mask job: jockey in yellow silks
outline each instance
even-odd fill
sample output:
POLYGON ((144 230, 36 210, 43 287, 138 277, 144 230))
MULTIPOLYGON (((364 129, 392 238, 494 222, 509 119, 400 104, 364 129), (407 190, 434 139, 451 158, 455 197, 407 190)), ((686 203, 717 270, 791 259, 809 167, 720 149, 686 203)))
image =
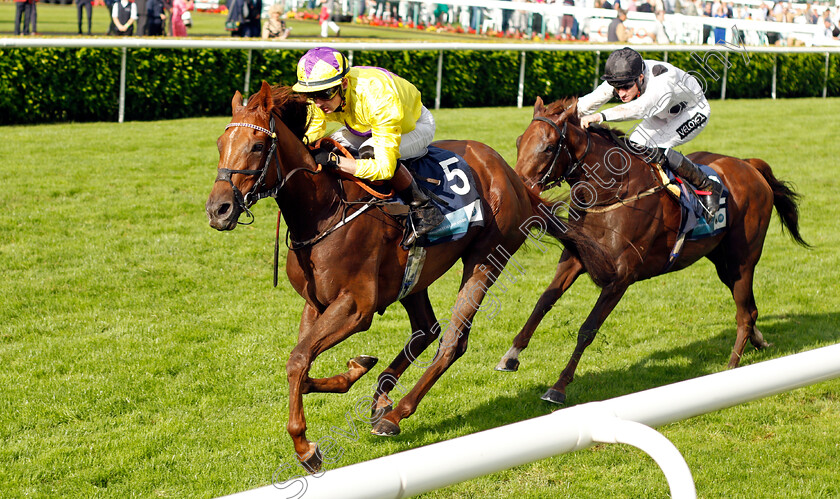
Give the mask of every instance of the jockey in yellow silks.
POLYGON ((435 122, 430 112, 422 103, 420 92, 408 81, 384 69, 371 67, 351 67, 343 54, 331 48, 320 47, 309 50, 298 62, 296 83, 292 90, 305 94, 310 100, 310 124, 306 136, 311 144, 324 135, 327 122, 337 122, 344 125, 330 136, 359 159, 340 157, 329 151, 317 150, 313 152, 316 162, 322 165, 336 168, 360 178, 371 180, 390 180, 396 192, 412 209, 413 234, 402 243, 407 246, 442 222, 444 216, 416 184, 413 177, 397 160, 418 158, 426 154, 427 148, 434 138, 435 122))

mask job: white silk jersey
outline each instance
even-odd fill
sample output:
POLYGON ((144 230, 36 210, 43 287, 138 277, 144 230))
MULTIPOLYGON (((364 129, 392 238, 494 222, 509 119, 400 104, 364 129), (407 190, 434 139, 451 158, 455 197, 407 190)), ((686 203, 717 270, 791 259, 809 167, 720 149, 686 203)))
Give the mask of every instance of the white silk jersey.
MULTIPOLYGON (((630 135, 630 140, 649 147, 653 146, 662 148, 673 147, 687 142, 699 134, 708 122, 710 108, 700 84, 694 76, 668 63, 652 60, 644 60, 644 81, 641 95, 632 101, 602 111, 606 121, 643 120, 630 135)), ((578 99, 578 116, 584 116, 594 113, 616 95, 615 89, 605 81, 592 92, 578 99)))
POLYGON ((326 122, 339 122, 354 135, 371 138, 374 149, 374 158, 357 160, 357 170, 355 176, 371 180, 384 180, 393 177, 400 154, 401 136, 414 130, 423 108, 420 93, 415 86, 406 80, 384 69, 372 67, 351 67, 347 76, 349 84, 345 94, 345 105, 340 112, 326 114, 313 103, 309 108, 311 123, 306 135, 312 143, 323 136, 326 129, 326 122))

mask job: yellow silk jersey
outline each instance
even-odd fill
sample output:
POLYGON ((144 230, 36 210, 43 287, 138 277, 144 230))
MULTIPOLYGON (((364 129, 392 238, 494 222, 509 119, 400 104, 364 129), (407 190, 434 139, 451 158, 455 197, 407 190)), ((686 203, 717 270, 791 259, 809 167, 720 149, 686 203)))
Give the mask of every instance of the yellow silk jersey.
POLYGON ((381 68, 369 67, 351 67, 347 76, 349 85, 345 93, 345 104, 342 111, 326 114, 313 103, 309 107, 311 122, 306 135, 311 143, 324 136, 327 121, 341 123, 355 134, 373 138, 374 158, 357 160, 357 177, 372 180, 386 180, 392 178, 395 173, 401 140, 401 135, 413 131, 421 113, 422 105, 420 93, 415 86, 406 80, 381 68))

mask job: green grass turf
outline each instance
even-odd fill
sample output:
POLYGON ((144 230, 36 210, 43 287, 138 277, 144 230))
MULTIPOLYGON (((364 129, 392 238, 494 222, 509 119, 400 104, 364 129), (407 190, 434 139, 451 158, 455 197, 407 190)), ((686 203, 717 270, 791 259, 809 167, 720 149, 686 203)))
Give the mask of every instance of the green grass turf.
MULTIPOLYGON (((287 415, 286 359, 295 342, 302 301, 284 279, 276 289, 270 285, 275 212, 269 200, 256 205, 256 224, 223 234, 209 228, 202 208, 212 185, 218 158, 215 143, 228 117, 151 122, 64 124, 0 128, 0 207, 0 472, 0 497, 211 497, 269 484, 275 469, 295 458, 285 427, 287 415)), ((840 342, 840 241, 836 200, 840 99, 714 101, 710 126, 684 150, 707 150, 767 159, 778 177, 795 183, 802 196, 802 233, 815 248, 803 250, 784 236, 774 215, 755 281, 760 327, 773 348, 745 353, 744 365, 840 342)), ((538 398, 555 381, 573 347, 576 331, 594 302, 598 290, 582 278, 543 321, 516 374, 492 371, 552 275, 559 249, 543 254, 532 247, 515 255, 527 272, 498 297, 499 314, 492 320, 480 313, 467 352, 440 380, 394 439, 371 437, 359 423, 359 438, 336 437, 344 452, 327 470, 545 414, 556 409, 538 398)), ((840 380, 834 380, 660 428, 686 457, 701 497, 840 497, 840 380)), ((735 337, 734 305, 709 263, 703 260, 685 271, 633 285, 587 351, 568 393, 570 405, 605 399, 724 370, 735 337)), ((666 497, 669 489, 659 468, 642 452, 624 445, 599 446, 512 469, 424 495, 429 498, 666 497)), ((360 398, 370 395, 374 378, 407 341, 410 330, 404 311, 397 305, 375 320, 371 329, 324 353, 313 366, 314 377, 341 372, 347 359, 359 354, 377 355, 383 361, 346 395, 312 394, 305 397, 310 439, 316 440, 348 426, 345 416, 360 398)), ((514 163, 516 138, 530 122, 530 108, 436 110, 439 138, 471 138, 489 143, 514 163)), ((430 289, 438 317, 445 317, 454 300, 459 274, 455 268, 430 289)), ((413 366, 400 382, 411 387, 422 371, 413 366)))
MULTIPOLYGON (((509 44, 512 40, 491 38, 474 35, 403 28, 378 27, 353 23, 338 23, 341 28, 340 38, 331 35, 328 39, 335 41, 354 41, 360 39, 371 41, 380 41, 409 40, 443 42, 472 41, 486 42, 499 40, 509 44)), ((51 36, 77 35, 78 27, 76 4, 66 5, 38 3, 37 8, 38 17, 37 30, 40 35, 51 36)), ((226 37, 230 34, 224 28, 226 14, 203 12, 194 12, 193 17, 193 25, 188 31, 189 37, 226 37)), ((317 20, 289 19, 286 24, 293 29, 287 41, 311 41, 320 39, 320 28, 317 20)), ((14 21, 15 7, 14 2, 5 1, 0 4, 0 36, 12 35, 14 31, 14 21)), ((106 7, 98 6, 93 9, 92 35, 97 36, 106 36, 110 20, 110 13, 106 7)), ((83 30, 87 32, 87 16, 85 12, 83 30)))

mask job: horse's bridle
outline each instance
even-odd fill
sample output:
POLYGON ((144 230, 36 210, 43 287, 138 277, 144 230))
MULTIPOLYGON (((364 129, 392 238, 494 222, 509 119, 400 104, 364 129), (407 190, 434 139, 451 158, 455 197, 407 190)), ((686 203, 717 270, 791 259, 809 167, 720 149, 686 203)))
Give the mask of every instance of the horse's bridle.
POLYGON ((589 152, 591 142, 591 138, 587 129, 586 132, 587 141, 584 153, 580 159, 576 158, 571 150, 566 143, 566 138, 568 121, 564 121, 562 128, 549 118, 540 116, 533 118, 532 122, 539 121, 547 123, 557 132, 558 136, 557 146, 552 157, 549 167, 538 182, 544 189, 548 189, 563 182, 567 178, 583 163, 583 159, 589 152), (568 155, 570 166, 565 175, 560 175, 556 179, 552 179, 553 174, 561 148, 568 155))
POLYGON ((258 201, 266 197, 275 198, 291 176, 299 171, 304 170, 314 174, 321 170, 311 170, 305 167, 296 168, 289 172, 285 177, 281 177, 279 152, 277 148, 278 142, 278 137, 275 131, 275 115, 271 114, 269 124, 269 129, 250 123, 231 122, 225 128, 243 127, 250 128, 268 135, 272 140, 265 158, 263 168, 258 170, 241 170, 225 168, 219 168, 215 181, 227 181, 233 190, 234 198, 240 211, 245 212, 250 218, 249 222, 238 222, 243 225, 249 225, 254 222, 254 217, 249 208, 258 201), (243 194, 232 181, 232 174, 253 175, 259 176, 247 193, 243 194), (265 178, 273 158, 276 158, 277 183, 272 189, 265 189, 265 178))

